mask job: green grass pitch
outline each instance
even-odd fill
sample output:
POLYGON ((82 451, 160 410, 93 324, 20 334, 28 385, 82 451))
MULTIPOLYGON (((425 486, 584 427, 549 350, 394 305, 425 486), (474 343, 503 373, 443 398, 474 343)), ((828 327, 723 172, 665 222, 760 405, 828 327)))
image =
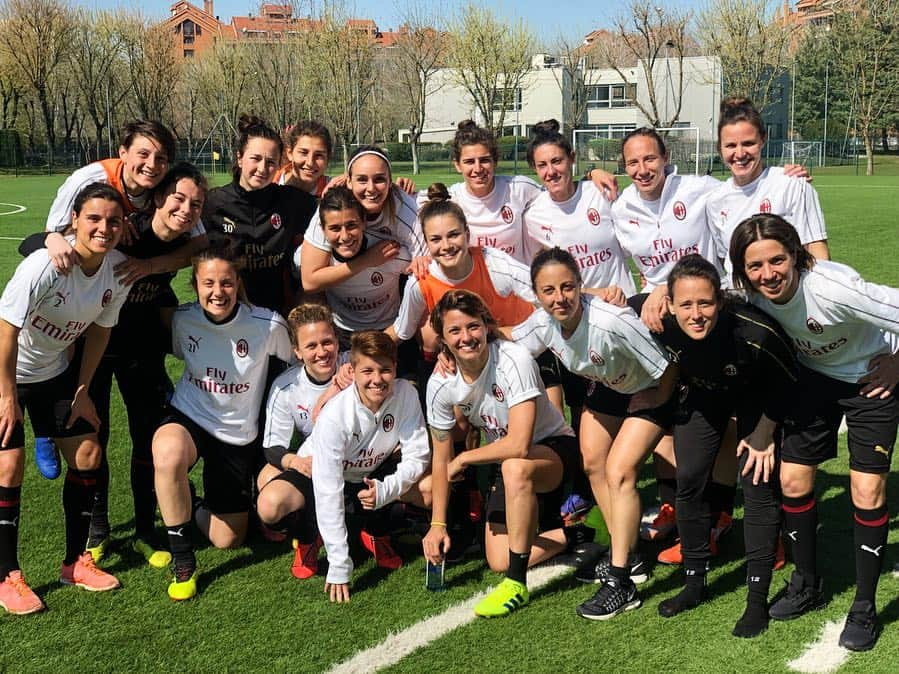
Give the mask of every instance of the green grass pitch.
MULTIPOLYGON (((300 583, 289 574, 292 552, 287 544, 271 544, 252 534, 248 545, 233 551, 200 548, 201 593, 196 600, 176 606, 164 594, 170 573, 150 569, 128 546, 132 523, 128 480, 129 444, 121 405, 113 409, 111 446, 113 548, 104 564, 123 581, 121 591, 97 595, 58 585, 57 579, 63 548, 61 482, 43 480, 34 467, 29 443, 20 534, 20 559, 28 580, 49 606, 45 613, 21 618, 0 614, 0 671, 280 671, 322 671, 499 581, 479 559, 447 569, 448 592, 433 594, 424 589, 424 564, 414 544, 401 548, 407 565, 394 573, 383 573, 367 561, 358 567, 350 605, 330 605, 324 596, 322 576, 300 583)), ((818 637, 825 622, 842 620, 852 599, 851 519, 844 445, 840 458, 826 465, 819 478, 822 530, 818 545, 828 607, 794 622, 773 624, 763 636, 748 641, 732 638, 729 631, 741 613, 745 595, 740 522, 726 539, 709 575, 711 600, 698 609, 669 621, 657 617, 657 603, 677 591, 682 579, 677 569, 655 567, 653 579, 641 589, 644 607, 602 624, 579 619, 573 609, 596 590, 563 576, 535 593, 529 606, 505 620, 474 621, 416 651, 392 667, 395 672, 513 670, 543 672, 591 671, 684 672, 787 671, 787 663, 818 637)), ((858 177, 851 168, 815 170, 815 183, 824 209, 833 257, 855 267, 867 280, 899 287, 899 199, 899 171, 887 166, 893 175, 858 177)), ((49 205, 63 176, 0 178, 0 214, 26 205, 25 212, 0 216, 0 282, 6 283, 19 260, 17 239, 42 227, 49 205)), ((851 655, 841 672, 896 672, 899 655, 899 583, 888 571, 899 558, 899 534, 892 532, 877 603, 884 631, 874 652, 851 655)), ((457 179, 444 165, 417 177, 420 185, 457 179)), ((646 504, 656 495, 646 469, 641 485, 646 504)), ((896 513, 899 482, 890 476, 891 512, 896 513)), ((174 283, 183 299, 191 299, 184 273, 174 283)), ((772 593, 788 578, 788 569, 775 575, 772 593)))

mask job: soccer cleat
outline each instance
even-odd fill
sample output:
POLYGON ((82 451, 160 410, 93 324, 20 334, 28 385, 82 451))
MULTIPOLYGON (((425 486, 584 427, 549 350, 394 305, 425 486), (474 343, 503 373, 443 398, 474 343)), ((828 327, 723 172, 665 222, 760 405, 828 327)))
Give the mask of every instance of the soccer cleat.
POLYGON ((823 584, 819 576, 812 585, 807 584, 801 574, 794 570, 787 585, 774 599, 769 609, 769 616, 776 620, 791 620, 799 617, 810 611, 822 608, 825 603, 822 590, 823 584))
POLYGON ((20 570, 16 569, 10 572, 0 585, 0 605, 9 613, 17 615, 24 615, 42 611, 45 607, 41 600, 31 589, 27 584, 20 570))
POLYGON ((362 530, 360 537, 363 545, 368 552, 372 554, 378 567, 393 570, 399 569, 403 564, 402 560, 393 549, 391 545, 389 536, 373 536, 362 530))
MULTIPOLYGON (((680 565, 683 561, 681 545, 679 539, 674 545, 661 551, 657 557, 657 562, 668 565, 680 565)), ((718 555, 718 548, 716 540, 713 536, 710 540, 710 556, 714 557, 718 555)))
POLYGON ((159 569, 167 568, 172 562, 172 556, 170 552, 166 550, 157 549, 150 543, 144 539, 140 538, 135 538, 132 543, 132 549, 142 555, 150 566, 159 569))
POLYGON ((733 523, 733 519, 731 515, 722 511, 719 515, 718 519, 715 525, 712 529, 712 537, 715 542, 717 542, 732 529, 733 523))
POLYGON ((106 535, 104 536, 95 538, 92 536, 89 537, 86 551, 89 552, 95 564, 100 562, 105 555, 110 543, 110 537, 106 535))
POLYGON ((662 504, 656 517, 648 524, 641 526, 640 535, 642 539, 647 541, 660 540, 665 538, 674 532, 676 528, 676 516, 674 507, 669 504, 662 504))
MULTIPOLYGON (((585 563, 575 570, 574 576, 580 582, 597 584, 604 583, 609 576, 609 571, 611 564, 610 551, 594 564, 585 563)), ((637 585, 649 580, 649 569, 638 552, 631 552, 628 557, 628 562, 630 569, 630 580, 637 585)))
POLYGON ((197 592, 197 586, 198 572, 196 569, 190 570, 183 570, 175 569, 175 576, 169 585, 167 591, 169 597, 174 601, 181 601, 188 600, 196 596, 197 592))
POLYGON ((843 629, 839 638, 839 645, 851 651, 868 651, 876 644, 878 629, 875 609, 871 601, 857 601, 851 606, 843 629))
POLYGON ((55 444, 52 438, 44 437, 35 438, 35 462, 40 473, 47 479, 57 479, 61 473, 61 464, 59 454, 55 444))
POLYGON ((481 617, 500 617, 505 616, 527 604, 529 600, 529 592, 525 584, 505 577, 498 586, 488 595, 477 604, 474 610, 475 614, 481 617))
POLYGON ((73 585, 94 592, 102 592, 118 588, 120 584, 117 578, 97 567, 90 552, 86 551, 73 563, 68 565, 62 564, 60 576, 60 582, 67 585, 73 585))
POLYGON ((298 579, 306 579, 310 578, 316 574, 318 569, 318 559, 320 550, 322 545, 322 541, 320 537, 316 537, 315 542, 310 544, 304 544, 293 538, 293 545, 295 552, 291 570, 292 575, 298 579))
POLYGON ((581 604, 575 609, 578 616, 593 620, 605 620, 610 619, 622 612, 638 608, 642 603, 637 593, 635 584, 629 580, 622 581, 611 576, 606 579, 602 586, 592 598, 581 604))

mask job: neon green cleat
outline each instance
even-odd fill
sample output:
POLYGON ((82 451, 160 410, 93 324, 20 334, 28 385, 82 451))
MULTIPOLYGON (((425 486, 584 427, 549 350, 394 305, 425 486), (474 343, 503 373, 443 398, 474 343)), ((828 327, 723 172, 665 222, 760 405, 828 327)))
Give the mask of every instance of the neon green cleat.
POLYGON ((89 541, 86 551, 90 553, 94 563, 99 563, 105 555, 110 543, 110 537, 106 536, 97 542, 95 546, 90 546, 91 541, 89 541))
POLYGON ((481 617, 500 617, 505 616, 525 605, 529 602, 529 592, 525 585, 509 578, 504 578, 497 588, 476 605, 474 610, 475 614, 481 617))
POLYGON ((157 550, 150 543, 143 539, 139 538, 135 538, 132 544, 132 548, 137 552, 143 556, 150 566, 159 569, 167 568, 172 562, 172 556, 170 552, 165 550, 157 550))
POLYGON ((182 581, 178 580, 177 575, 169 585, 167 591, 170 598, 175 601, 182 601, 190 599, 196 596, 197 590, 198 571, 194 569, 194 572, 186 579, 182 581))

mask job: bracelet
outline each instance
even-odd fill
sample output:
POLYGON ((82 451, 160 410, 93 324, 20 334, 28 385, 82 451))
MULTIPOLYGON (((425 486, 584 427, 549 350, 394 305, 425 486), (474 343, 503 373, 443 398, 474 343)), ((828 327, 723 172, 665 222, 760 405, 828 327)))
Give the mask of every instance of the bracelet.
POLYGON ((448 525, 444 522, 436 521, 431 521, 431 526, 437 526, 446 528, 447 526, 448 525))

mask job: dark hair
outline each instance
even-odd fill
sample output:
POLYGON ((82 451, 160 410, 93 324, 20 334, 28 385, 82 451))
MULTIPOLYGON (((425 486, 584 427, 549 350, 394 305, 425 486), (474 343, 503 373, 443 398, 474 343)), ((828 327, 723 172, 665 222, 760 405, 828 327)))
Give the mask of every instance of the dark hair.
POLYGON ((357 332, 352 335, 350 344, 351 356, 351 361, 354 365, 360 355, 376 360, 385 359, 397 364, 397 344, 385 332, 377 330, 365 330, 357 332))
POLYGON ((324 194, 319 203, 319 218, 320 224, 323 228, 325 224, 325 212, 337 212, 350 209, 355 211, 359 216, 362 222, 365 222, 367 215, 364 208, 349 188, 344 185, 340 185, 330 189, 324 194))
POLYGON ((333 318, 332 313, 329 307, 323 304, 315 303, 304 303, 293 308, 287 316, 287 321, 289 329, 291 341, 295 349, 300 347, 297 340, 297 332, 299 328, 305 325, 321 322, 328 324, 337 339, 337 332, 333 322, 333 318))
POLYGON ((534 154, 537 148, 545 144, 551 144, 557 147, 570 157, 573 152, 571 144, 567 138, 560 133, 560 126, 558 121, 554 119, 539 122, 533 126, 532 137, 527 147, 527 163, 533 169, 535 164, 534 158, 534 154))
POLYGON ((198 292, 197 281, 198 268, 202 263, 218 260, 222 260, 230 264, 234 269, 238 279, 238 300, 250 306, 241 274, 244 267, 244 258, 236 252, 236 247, 231 239, 227 238, 195 254, 191 260, 192 269, 190 282, 195 292, 198 292))
POLYGON ((443 338, 444 317, 447 312, 457 310, 467 315, 480 319, 488 329, 487 341, 492 342, 501 337, 498 331, 496 321, 489 309, 479 295, 470 291, 462 289, 455 289, 445 293, 437 303, 431 312, 429 322, 432 328, 436 333, 442 344, 443 338))
POLYGON ((473 120, 468 119, 459 123, 454 137, 452 143, 452 159, 457 162, 460 160, 462 148, 466 146, 482 144, 487 148, 494 162, 498 164, 499 158, 498 147, 493 133, 489 130, 478 126, 473 120))
POLYGON ((120 145, 126 149, 130 148, 136 138, 142 136, 156 141, 161 147, 169 162, 174 161, 177 153, 176 143, 173 133, 163 124, 154 120, 134 120, 127 123, 122 127, 120 145))
POLYGON ((707 280, 713 288, 716 300, 722 301, 724 297, 721 288, 721 279, 718 271, 713 264, 700 255, 694 253, 686 255, 678 260, 669 274, 667 281, 667 292, 669 299, 674 300, 674 286, 677 281, 684 278, 699 278, 707 280))
POLYGON ((392 183, 392 167, 386 152, 381 148, 375 145, 364 145, 356 149, 350 156, 347 165, 347 173, 350 178, 352 177, 352 167, 354 162, 360 155, 367 154, 371 154, 380 158, 386 163, 388 176, 390 183, 387 196, 384 203, 383 208, 389 221, 393 221, 396 216, 396 209, 395 200, 397 199, 398 188, 392 183))
POLYGON ((721 133, 724 126, 735 124, 742 121, 748 122, 756 128, 763 142, 767 139, 767 130, 761 115, 750 99, 742 97, 728 97, 721 101, 717 135, 719 146, 721 139, 721 133))
POLYGON ((531 264, 530 275, 532 284, 532 288, 536 291, 536 278, 540 271, 546 266, 553 264, 559 264, 564 266, 570 270, 575 277, 579 285, 582 283, 582 277, 578 264, 569 252, 556 246, 556 247, 541 250, 534 258, 531 264))
POLYGON ((101 182, 95 182, 87 185, 78 192, 74 200, 72 208, 75 215, 79 215, 85 203, 92 199, 101 199, 114 202, 120 206, 123 218, 128 211, 124 198, 120 192, 107 183, 101 182))
POLYGON ((329 160, 333 153, 333 146, 331 134, 325 125, 315 120, 304 120, 287 128, 284 133, 283 138, 284 146, 288 148, 292 149, 300 138, 304 136, 318 138, 323 141, 329 160))
POLYGON ((239 179, 240 169, 237 163, 239 157, 242 156, 250 139, 255 138, 262 138, 276 143, 279 155, 283 153, 284 145, 282 137, 262 119, 254 115, 242 114, 238 121, 237 128, 238 134, 235 149, 235 161, 232 170, 232 175, 235 180, 239 179))
POLYGON ((181 179, 190 179, 196 186, 202 190, 205 196, 209 189, 208 182, 203 173, 195 166, 188 162, 179 162, 169 169, 155 189, 154 195, 165 195, 168 190, 174 187, 181 179))
POLYGON ((439 182, 435 182, 428 188, 427 193, 428 201, 423 205, 419 211, 418 216, 423 232, 426 224, 431 218, 442 216, 453 216, 466 230, 468 229, 467 220, 463 211, 460 206, 451 200, 449 193, 445 185, 439 182))
POLYGON ((624 148, 628 141, 633 138, 639 136, 652 138, 656 143, 661 156, 667 157, 667 150, 663 139, 659 133, 653 128, 644 126, 628 132, 622 139, 621 147, 622 157, 624 152, 624 148))
POLYGON ((762 240, 774 240, 781 244, 794 261, 794 267, 798 270, 809 270, 815 265, 815 258, 803 247, 797 231, 789 222, 777 215, 760 213, 743 220, 736 228, 731 239, 729 253, 732 265, 735 285, 748 291, 754 291, 745 270, 745 252, 752 243, 762 240))

